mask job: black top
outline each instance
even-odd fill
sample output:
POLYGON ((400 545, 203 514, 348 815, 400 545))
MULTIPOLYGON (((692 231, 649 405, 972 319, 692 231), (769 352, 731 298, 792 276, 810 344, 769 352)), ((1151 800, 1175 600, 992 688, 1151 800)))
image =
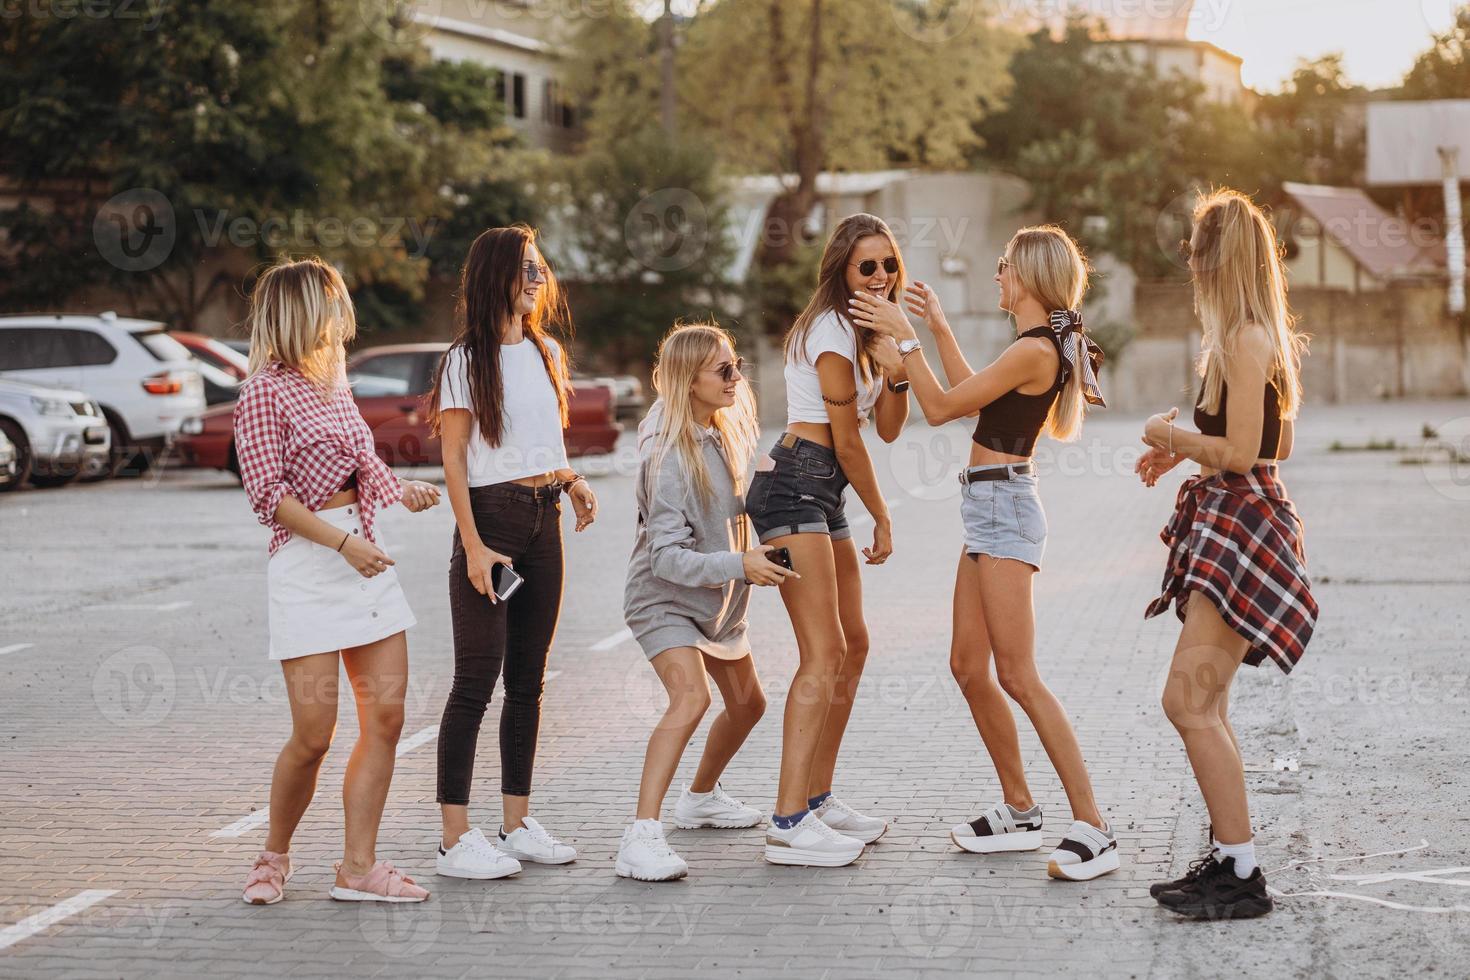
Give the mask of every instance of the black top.
POLYGON ((1014 388, 982 408, 973 438, 974 443, 998 452, 1019 456, 1031 456, 1036 440, 1062 388, 1064 375, 1065 360, 1052 327, 1043 325, 1023 332, 1019 337, 1036 337, 1049 339, 1057 350, 1059 360, 1056 380, 1048 391, 1035 395, 1027 395, 1014 388))
MULTIPOLYGON (((1264 459, 1278 459, 1282 423, 1279 395, 1274 379, 1265 386, 1264 401, 1264 415, 1261 442, 1257 458, 1264 459)), ((1194 425, 1205 436, 1226 437, 1226 416, 1228 387, 1222 382, 1219 410, 1216 414, 1205 413, 1197 398, 1193 416, 1194 425)))

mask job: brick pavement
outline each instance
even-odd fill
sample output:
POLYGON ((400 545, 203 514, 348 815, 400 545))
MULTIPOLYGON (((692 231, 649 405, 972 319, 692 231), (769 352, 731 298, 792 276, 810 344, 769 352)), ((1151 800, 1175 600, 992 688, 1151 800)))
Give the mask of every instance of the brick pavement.
MULTIPOLYGON (((1043 461, 1042 492, 1052 526, 1046 570, 1036 581, 1041 669, 1073 715, 1102 802, 1121 837, 1123 871, 1084 886, 1047 880, 1044 853, 983 858, 956 851, 946 829, 995 799, 998 786, 946 663, 958 503, 944 455, 964 451, 964 431, 911 428, 900 446, 875 455, 895 509, 897 552, 886 568, 864 570, 873 650, 839 768, 838 792, 860 808, 895 816, 891 832, 853 867, 831 870, 773 868, 760 861, 761 831, 670 832, 692 873, 679 884, 642 884, 614 878, 611 857, 634 804, 643 744, 662 703, 653 674, 631 641, 599 652, 595 644, 620 629, 622 568, 633 532, 627 472, 597 478, 604 518, 591 533, 570 538, 568 604, 551 662, 534 812, 582 853, 577 863, 488 884, 436 879, 431 870, 437 834, 432 741, 401 756, 379 850, 436 892, 425 907, 343 907, 326 899, 340 813, 335 795, 355 722, 344 704, 339 738, 294 849, 299 868, 284 905, 255 909, 238 902, 239 882, 264 833, 210 837, 262 805, 287 720, 276 668, 264 660, 264 535, 227 479, 195 474, 16 495, 0 502, 7 553, 0 645, 33 644, 0 656, 0 861, 0 928, 90 888, 117 893, 0 954, 0 976, 287 975, 763 976, 796 970, 823 977, 998 972, 1010 975, 1193 976, 1263 965, 1289 975, 1369 973, 1384 954, 1446 971, 1464 915, 1386 914, 1367 904, 1303 897, 1260 922, 1201 927, 1168 920, 1147 897, 1146 884, 1182 868, 1202 844, 1204 818, 1179 745, 1156 705, 1177 625, 1139 618, 1159 579, 1170 490, 1143 491, 1129 475, 1138 422, 1094 422, 1083 445, 1043 461)), ((1453 479, 1382 455, 1327 453, 1328 442, 1383 426, 1411 440, 1418 420, 1470 416, 1466 405, 1394 406, 1388 422, 1347 408, 1313 412, 1285 474, 1305 513, 1325 621, 1297 676, 1249 671, 1233 703, 1249 763, 1296 757, 1302 771, 1251 775, 1258 839, 1266 866, 1419 842, 1418 828, 1382 836, 1401 793, 1449 801, 1443 721, 1465 711, 1447 695, 1430 704, 1412 757, 1370 740, 1403 712, 1330 691, 1357 661, 1376 683, 1374 654, 1390 649, 1433 678, 1463 659, 1466 511, 1453 479), (1329 733, 1353 727, 1366 740, 1352 757, 1329 733), (1414 590, 1416 618, 1395 623, 1399 589, 1414 590), (1346 799, 1364 770, 1382 795, 1346 799), (1372 499, 1344 491, 1343 472, 1373 491, 1372 499)), ((447 506, 430 515, 384 517, 419 626, 409 637, 415 675, 404 737, 438 723, 451 663, 444 571, 451 520, 447 506)), ((796 654, 778 596, 763 591, 752 608, 753 643, 772 707, 724 779, 734 794, 767 809, 774 795, 781 703, 796 654)), ((1062 790, 1022 715, 1027 768, 1053 840, 1067 824, 1062 790)), ((487 719, 475 813, 493 826, 497 769, 493 738, 498 699, 487 719)), ((1439 837, 1436 867, 1458 863, 1439 837)), ((679 774, 692 775, 701 732, 679 774)), ((1287 872, 1272 884, 1302 886, 1287 872)))

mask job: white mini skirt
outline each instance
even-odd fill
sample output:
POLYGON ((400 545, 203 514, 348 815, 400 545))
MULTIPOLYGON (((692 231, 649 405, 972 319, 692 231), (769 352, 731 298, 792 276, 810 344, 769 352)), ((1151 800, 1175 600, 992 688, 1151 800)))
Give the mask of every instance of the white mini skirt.
MULTIPOLYGON (((340 650, 379 641, 415 625, 415 621, 393 567, 366 579, 334 550, 294 535, 269 559, 267 573, 270 658, 277 661, 340 650)), ((317 511, 317 516, 340 530, 360 535, 362 531, 360 508, 356 504, 317 511)), ((374 527, 377 546, 386 551, 380 519, 374 527)))

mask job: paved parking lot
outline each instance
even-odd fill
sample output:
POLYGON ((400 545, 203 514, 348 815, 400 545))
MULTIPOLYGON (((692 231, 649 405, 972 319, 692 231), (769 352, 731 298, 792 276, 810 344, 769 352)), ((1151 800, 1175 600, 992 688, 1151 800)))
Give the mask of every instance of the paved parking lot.
MULTIPOLYGON (((577 863, 487 884, 435 879, 434 738, 452 667, 445 578, 452 519, 447 505, 423 516, 393 510, 383 518, 419 626, 409 636, 414 686, 379 852, 435 891, 424 907, 335 905, 326 898, 341 816, 336 794, 355 722, 344 704, 339 739, 293 851, 299 868, 283 905, 256 909, 238 901, 242 878, 262 840, 271 764, 289 725, 279 671, 265 659, 265 535, 229 476, 193 472, 0 497, 0 977, 203 975, 589 976, 1015 974, 1110 976, 1463 974, 1470 901, 1462 875, 1466 842, 1464 741, 1470 716, 1470 460, 1457 464, 1420 430, 1428 422, 1470 458, 1470 401, 1311 409, 1284 475, 1304 516, 1323 622, 1297 674, 1247 670, 1232 703, 1248 764, 1261 858, 1282 898, 1276 915, 1232 926, 1170 920, 1146 896, 1148 883, 1177 872, 1200 851, 1206 821, 1182 752, 1156 704, 1178 624, 1140 618, 1162 575, 1161 528, 1177 481, 1148 492, 1130 475, 1142 419, 1095 421, 1079 446, 1049 447, 1040 471, 1052 535, 1037 589, 1042 670, 1072 713, 1102 801, 1125 850, 1121 872, 1082 886, 1047 879, 1044 853, 983 858, 953 848, 946 829, 994 800, 998 785, 947 665, 951 578, 958 547, 954 473, 968 438, 962 428, 911 428, 897 447, 874 450, 895 514, 897 552, 887 566, 864 570, 873 651, 840 765, 838 793, 860 808, 894 816, 892 831, 851 868, 779 869, 761 862, 761 831, 670 832, 692 871, 684 882, 650 885, 615 878, 611 860, 634 803, 644 740, 663 703, 653 671, 621 630, 621 588, 634 517, 627 455, 585 465, 602 499, 603 520, 570 540, 567 609, 552 653, 535 800, 536 815, 582 853, 577 863), (1351 451, 1390 437, 1406 450, 1351 451)), ((752 609, 754 649, 774 708, 796 662, 791 632, 776 594, 763 591, 752 609)), ((729 791, 768 810, 774 796, 781 713, 771 710, 725 777, 729 791)), ((1022 718, 1031 783, 1058 836, 1068 821, 1060 786, 1022 718)), ((497 787, 492 717, 487 719, 475 814, 493 827, 497 787)))

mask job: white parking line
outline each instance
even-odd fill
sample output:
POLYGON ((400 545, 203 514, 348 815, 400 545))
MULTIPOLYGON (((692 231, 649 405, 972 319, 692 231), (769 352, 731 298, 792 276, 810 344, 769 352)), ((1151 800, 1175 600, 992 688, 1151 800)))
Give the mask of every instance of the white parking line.
POLYGON ((176 611, 192 605, 192 601, 185 600, 161 604, 99 604, 86 607, 89 611, 145 611, 168 612, 176 611))
MULTIPOLYGON (((211 838, 237 838, 268 822, 270 807, 266 806, 225 827, 210 834, 211 838)), ((435 739, 439 732, 439 725, 432 725, 405 739, 401 739, 396 749, 396 756, 401 757, 407 753, 435 739)))
POLYGON ((117 890, 96 889, 83 891, 38 913, 30 916, 0 931, 0 950, 10 947, 81 911, 116 894, 117 890))
POLYGON ((35 644, 27 643, 19 643, 0 647, 0 656, 21 651, 33 647, 35 644))
POLYGON ((631 629, 625 628, 591 645, 590 649, 595 652, 602 652, 611 649, 634 638, 631 629))

